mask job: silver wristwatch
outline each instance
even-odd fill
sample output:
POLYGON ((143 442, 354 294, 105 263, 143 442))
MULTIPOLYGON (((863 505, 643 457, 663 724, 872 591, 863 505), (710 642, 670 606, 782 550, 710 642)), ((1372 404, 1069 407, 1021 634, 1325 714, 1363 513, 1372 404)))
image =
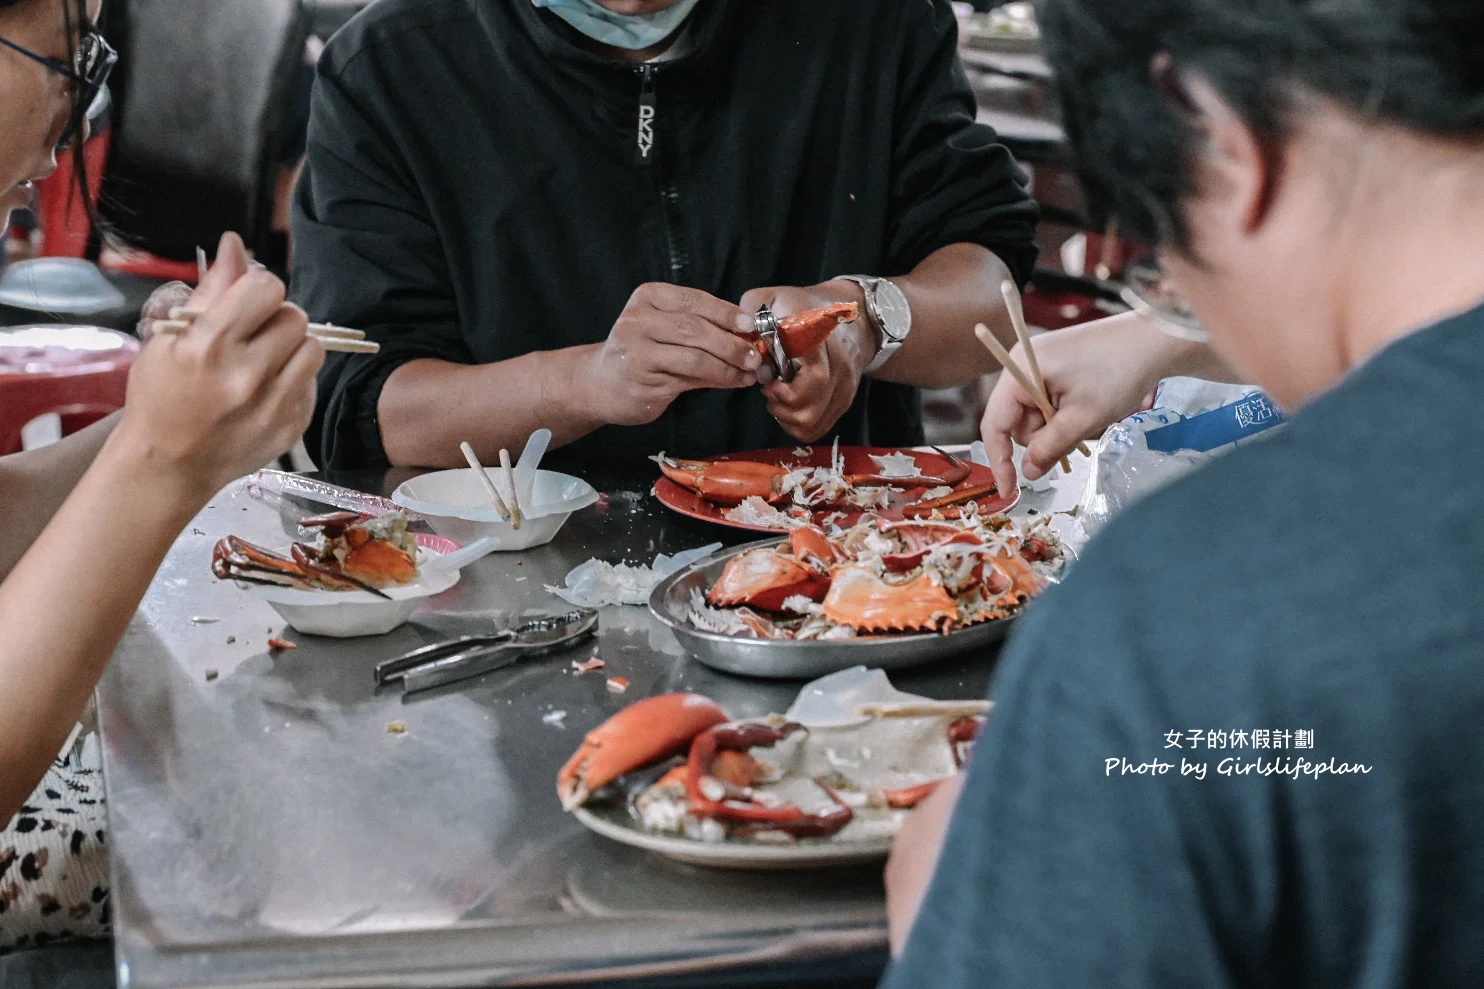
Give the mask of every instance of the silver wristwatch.
POLYGON ((860 275, 840 275, 837 279, 852 281, 861 287, 865 299, 866 313, 880 335, 880 346, 875 357, 865 369, 863 374, 872 374, 887 362, 902 346, 910 333, 912 320, 910 305, 901 290, 890 279, 860 275))

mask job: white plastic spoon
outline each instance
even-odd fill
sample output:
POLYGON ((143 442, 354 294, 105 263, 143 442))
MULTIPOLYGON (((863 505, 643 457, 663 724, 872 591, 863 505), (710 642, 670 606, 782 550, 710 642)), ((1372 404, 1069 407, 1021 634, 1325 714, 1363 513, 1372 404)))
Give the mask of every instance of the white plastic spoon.
POLYGON ((426 563, 419 566, 420 579, 430 579, 454 571, 459 570, 496 549, 499 541, 492 537, 483 537, 456 551, 432 558, 426 563))
POLYGON ((552 438, 550 429, 543 428, 535 431, 531 434, 515 466, 516 483, 519 502, 528 509, 533 505, 533 489, 536 472, 552 438))

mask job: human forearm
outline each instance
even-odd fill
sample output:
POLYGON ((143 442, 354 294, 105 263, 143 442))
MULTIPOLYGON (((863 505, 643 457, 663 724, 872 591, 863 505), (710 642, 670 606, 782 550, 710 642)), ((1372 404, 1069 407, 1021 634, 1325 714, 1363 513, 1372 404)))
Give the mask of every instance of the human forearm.
POLYGON ((0 532, 0 580, 10 572, 49 522, 89 467, 120 419, 121 413, 114 413, 78 432, 46 447, 0 458, 0 504, 5 506, 8 521, 0 532))
POLYGON ((0 588, 0 683, 21 687, 0 691, 0 818, 7 821, 35 785, 64 742, 166 552, 177 535, 211 493, 152 462, 148 453, 111 440, 0 588))
POLYGON ((505 361, 477 366, 430 359, 412 361, 396 369, 386 381, 377 404, 383 446, 393 466, 463 467, 459 443, 468 441, 486 464, 496 462, 501 447, 518 453, 531 433, 543 427, 553 431, 552 446, 568 444, 604 424, 602 417, 591 411, 583 369, 595 348, 586 346, 528 354, 505 361))
POLYGON ((894 840, 885 873, 889 943, 892 955, 900 955, 934 872, 951 817, 963 784, 961 773, 942 784, 908 816, 894 840))
POLYGON ((910 274, 892 278, 907 298, 912 310, 912 329, 904 346, 873 376, 886 380, 932 388, 966 384, 998 368, 974 335, 973 326, 983 321, 1007 347, 1015 344, 1015 333, 998 287, 1010 275, 1004 263, 989 250, 976 244, 960 243, 940 248, 921 262, 910 274))

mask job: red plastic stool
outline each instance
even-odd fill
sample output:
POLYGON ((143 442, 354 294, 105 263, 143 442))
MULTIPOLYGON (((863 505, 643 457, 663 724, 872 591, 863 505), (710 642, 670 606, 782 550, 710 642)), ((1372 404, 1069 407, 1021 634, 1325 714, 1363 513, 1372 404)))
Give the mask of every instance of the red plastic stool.
POLYGON ((73 433, 124 406, 128 374, 141 348, 139 341, 122 333, 91 326, 37 325, 0 329, 0 456, 22 450, 21 430, 29 421, 51 412, 60 415, 63 435, 73 433))

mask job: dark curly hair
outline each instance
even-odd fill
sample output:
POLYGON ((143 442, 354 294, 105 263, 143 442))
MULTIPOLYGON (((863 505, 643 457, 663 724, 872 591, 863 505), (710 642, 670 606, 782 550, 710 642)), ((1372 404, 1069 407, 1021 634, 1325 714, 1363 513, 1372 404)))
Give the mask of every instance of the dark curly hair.
POLYGON ((1463 141, 1484 137, 1484 3, 1479 0, 1038 0, 1037 9, 1048 56, 1058 79, 1067 130, 1093 212, 1145 241, 1188 249, 1188 233, 1181 202, 1193 191, 1192 165, 1200 137, 1183 102, 1180 71, 1197 69, 1257 134, 1270 160, 1277 162, 1287 126, 1306 95, 1325 96, 1365 118, 1463 141))

